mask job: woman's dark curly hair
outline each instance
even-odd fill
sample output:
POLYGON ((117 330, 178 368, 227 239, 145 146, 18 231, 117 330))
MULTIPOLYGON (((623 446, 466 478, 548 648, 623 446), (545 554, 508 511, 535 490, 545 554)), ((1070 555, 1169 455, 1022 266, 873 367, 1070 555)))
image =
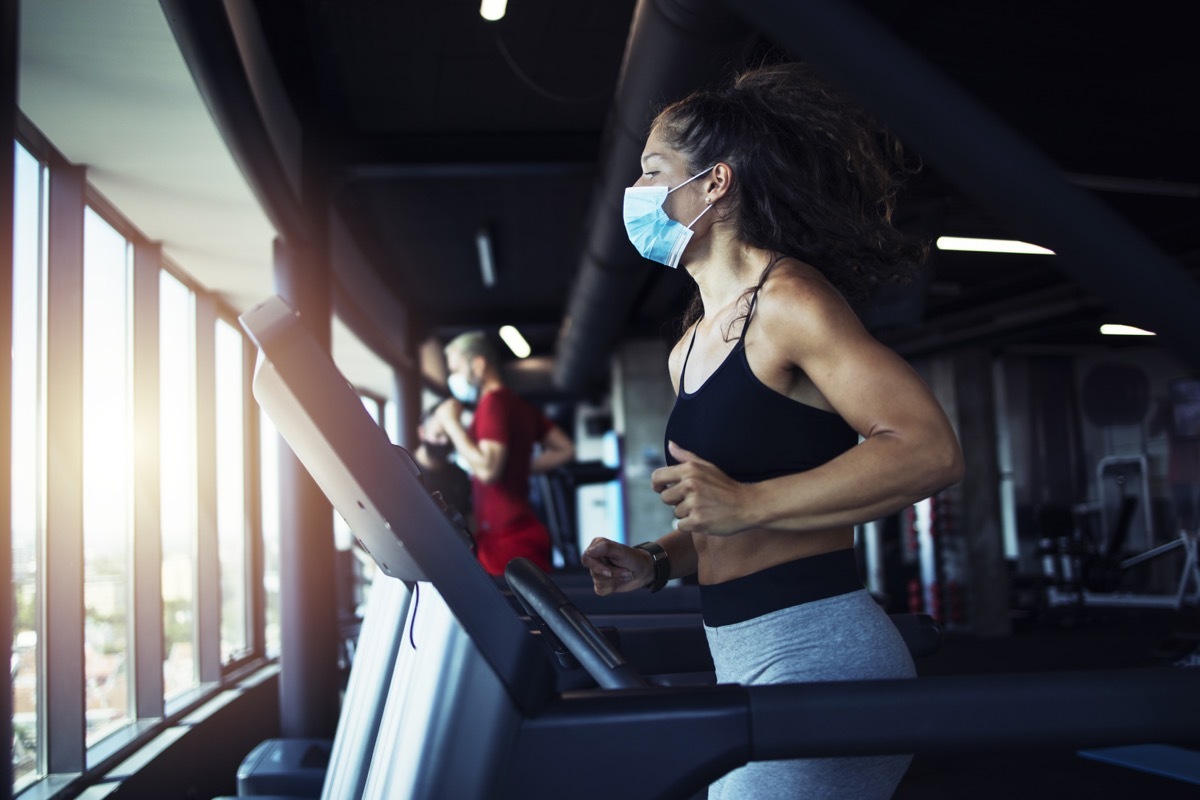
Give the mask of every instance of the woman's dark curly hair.
MULTIPOLYGON (((738 75, 727 88, 696 92, 662 109, 652 125, 669 146, 685 155, 691 174, 722 161, 733 167, 734 179, 726 208, 713 211, 734 222, 741 240, 774 254, 753 290, 760 288, 779 258, 795 257, 819 269, 851 303, 861 301, 875 282, 905 280, 926 257, 929 243, 893 228, 892 216, 896 195, 903 179, 920 168, 906 162, 900 142, 840 90, 828 83, 806 64, 792 63, 760 67, 738 75)), ((697 293, 684 317, 684 329, 700 317, 702 308, 697 293)))

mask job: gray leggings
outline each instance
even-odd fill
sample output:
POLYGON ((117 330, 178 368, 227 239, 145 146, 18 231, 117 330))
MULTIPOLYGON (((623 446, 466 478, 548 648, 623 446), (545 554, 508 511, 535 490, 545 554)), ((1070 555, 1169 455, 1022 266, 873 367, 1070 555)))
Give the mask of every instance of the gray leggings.
MULTIPOLYGON (((740 623, 705 628, 719 683, 758 684, 904 678, 916 677, 909 650, 890 619, 864 589, 779 610, 740 623)), ((825 800, 880 800, 891 797, 909 765, 911 755, 866 757, 824 758, 752 762, 731 772, 709 786, 708 800, 825 800)))

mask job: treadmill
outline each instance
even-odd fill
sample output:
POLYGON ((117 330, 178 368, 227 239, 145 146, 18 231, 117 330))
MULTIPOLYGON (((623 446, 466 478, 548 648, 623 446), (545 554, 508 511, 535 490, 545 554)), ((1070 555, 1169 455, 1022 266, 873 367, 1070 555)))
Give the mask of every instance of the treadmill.
POLYGON ((595 773, 616 769, 637 779, 620 783, 622 796, 687 799, 733 768, 754 760, 1058 746, 1079 747, 1200 740, 1200 674, 1168 668, 746 686, 710 684, 656 685, 540 571, 518 558, 505 573, 520 609, 482 569, 471 552, 470 537, 424 488, 405 452, 393 446, 290 306, 273 297, 243 314, 240 320, 260 349, 253 392, 280 432, 384 574, 411 587, 412 598, 363 789, 363 798, 609 798, 615 788, 595 773))

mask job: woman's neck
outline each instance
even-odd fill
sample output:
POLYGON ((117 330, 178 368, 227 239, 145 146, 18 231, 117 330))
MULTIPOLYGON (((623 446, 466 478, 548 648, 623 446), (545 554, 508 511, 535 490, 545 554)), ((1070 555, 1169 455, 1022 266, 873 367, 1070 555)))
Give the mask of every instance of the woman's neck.
POLYGON ((756 285, 771 256, 767 251, 748 245, 732 237, 724 237, 719 235, 707 237, 704 243, 708 246, 701 249, 683 266, 697 283, 706 318, 715 319, 718 314, 740 298, 744 292, 756 285))

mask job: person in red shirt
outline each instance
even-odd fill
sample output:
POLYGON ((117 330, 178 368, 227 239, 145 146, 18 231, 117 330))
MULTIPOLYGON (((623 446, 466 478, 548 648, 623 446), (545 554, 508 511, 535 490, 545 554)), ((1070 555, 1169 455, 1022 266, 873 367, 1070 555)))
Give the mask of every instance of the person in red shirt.
POLYGON ((547 572, 551 567, 551 543, 548 531, 536 515, 529 501, 531 473, 546 472, 574 458, 574 445, 570 438, 538 409, 525 401, 503 383, 495 350, 482 332, 469 332, 456 337, 445 348, 449 388, 454 396, 440 404, 435 412, 457 452, 470 468, 476 527, 476 555, 487 573, 499 576, 512 558, 525 556, 547 572), (464 403, 477 405, 470 427, 464 427, 461 420, 464 403), (537 456, 533 457, 534 444, 542 446, 537 456))

